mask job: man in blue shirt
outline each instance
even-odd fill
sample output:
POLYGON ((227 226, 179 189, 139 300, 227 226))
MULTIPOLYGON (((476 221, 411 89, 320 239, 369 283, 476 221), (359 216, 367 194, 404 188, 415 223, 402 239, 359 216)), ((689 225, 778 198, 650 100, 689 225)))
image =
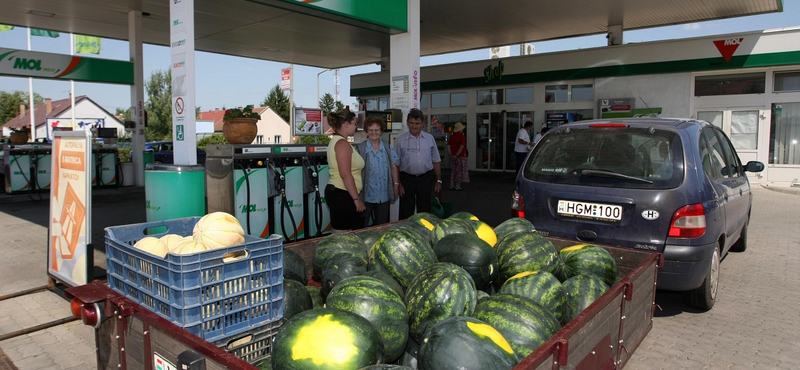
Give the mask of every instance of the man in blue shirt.
POLYGON ((422 131, 422 124, 424 116, 420 109, 411 109, 407 116, 408 131, 399 136, 395 144, 400 161, 400 185, 399 189, 400 201, 399 219, 405 219, 417 212, 431 212, 431 186, 437 194, 441 192, 441 169, 440 164, 441 160, 438 148, 432 135, 422 131))

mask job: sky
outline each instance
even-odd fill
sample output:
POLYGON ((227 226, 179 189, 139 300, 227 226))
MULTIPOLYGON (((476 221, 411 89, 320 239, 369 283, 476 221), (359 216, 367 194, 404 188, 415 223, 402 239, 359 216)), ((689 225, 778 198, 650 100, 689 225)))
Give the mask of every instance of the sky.
MULTIPOLYGON (((196 90, 196 105, 205 111, 218 108, 242 106, 250 104, 259 105, 265 98, 271 88, 280 83, 281 69, 288 68, 290 64, 201 52, 197 52, 195 60, 196 90), (222 64, 233 68, 219 68, 222 64)), ((624 44, 697 37, 800 26, 800 0, 783 0, 784 12, 631 31, 623 33, 624 44)), ((329 93, 334 95, 334 73, 320 68, 294 65, 294 102, 297 107, 317 107, 317 79, 319 73, 319 94, 329 93)), ((75 82, 75 96, 86 95, 113 114, 117 108, 127 109, 130 105, 130 86, 122 85, 75 82)), ((605 34, 533 43, 537 54, 607 46, 605 34)), ((169 47, 143 45, 145 82, 156 70, 168 70, 170 63, 169 47)), ((425 57, 421 57, 421 67, 427 66, 489 59, 488 48, 470 51, 425 57)), ((69 98, 70 82, 41 79, 33 79, 33 91, 45 98, 56 100, 69 98)), ((59 38, 31 37, 31 50, 69 55, 70 51, 70 34, 62 33, 59 38)), ((340 69, 340 99, 345 105, 356 106, 356 98, 349 96, 351 75, 380 71, 378 65, 370 65, 340 69)), ((101 54, 84 56, 106 59, 129 60, 129 47, 126 41, 102 39, 101 54)), ((16 27, 11 31, 0 32, 0 48, 27 50, 27 28, 16 27)), ((28 91, 28 78, 0 77, 0 91, 28 91)), ((515 44, 511 49, 511 56, 519 55, 519 49, 515 44)))

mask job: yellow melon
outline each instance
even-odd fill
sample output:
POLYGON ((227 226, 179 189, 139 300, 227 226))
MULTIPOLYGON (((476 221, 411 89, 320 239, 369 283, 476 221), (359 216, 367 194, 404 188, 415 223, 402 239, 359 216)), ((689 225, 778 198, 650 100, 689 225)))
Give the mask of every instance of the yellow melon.
POLYGON ((195 240, 186 240, 179 242, 173 251, 169 252, 177 255, 183 255, 192 254, 205 251, 212 249, 208 247, 205 243, 195 240))
POLYGON ((233 216, 224 212, 214 212, 204 216, 198 221, 193 230, 193 234, 194 240, 201 241, 212 249, 228 247, 244 243, 244 231, 238 220, 233 216))
POLYGON ((174 250, 177 245, 184 240, 183 236, 176 234, 168 234, 163 236, 159 239, 159 243, 163 244, 170 252, 174 250))
POLYGON ((164 245, 160 243, 158 238, 152 237, 146 237, 134 243, 134 247, 141 250, 160 257, 162 258, 166 256, 169 251, 164 245))
POLYGON ((497 244, 497 237, 493 229, 487 224, 481 221, 474 220, 472 223, 476 233, 478 237, 493 247, 497 244))

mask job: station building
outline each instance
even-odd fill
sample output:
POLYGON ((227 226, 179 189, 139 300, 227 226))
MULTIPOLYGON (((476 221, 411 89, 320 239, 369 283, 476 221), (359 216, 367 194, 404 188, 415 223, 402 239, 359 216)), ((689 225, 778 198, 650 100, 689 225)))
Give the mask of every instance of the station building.
MULTIPOLYGON (((552 127, 576 120, 638 116, 687 117, 705 120, 722 128, 731 139, 743 162, 758 160, 766 165, 765 172, 750 175, 751 182, 791 182, 800 179, 800 35, 800 28, 791 28, 644 43, 640 43, 423 67, 421 71, 421 89, 420 106, 426 116, 427 131, 435 135, 444 156, 444 144, 456 121, 466 124, 470 169, 481 171, 515 171, 514 140, 522 124, 529 119, 534 123, 534 133, 545 127, 552 127)), ((360 97, 366 110, 383 110, 390 107, 391 97, 389 71, 351 76, 351 95, 360 97)), ((450 162, 443 156, 445 167, 450 162)))

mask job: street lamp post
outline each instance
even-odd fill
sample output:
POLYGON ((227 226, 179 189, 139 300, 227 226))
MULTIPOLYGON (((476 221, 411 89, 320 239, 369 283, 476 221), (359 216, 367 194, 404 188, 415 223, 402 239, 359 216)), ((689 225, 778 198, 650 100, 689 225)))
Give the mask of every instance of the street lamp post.
POLYGON ((333 69, 325 69, 317 74, 317 104, 319 108, 320 97, 320 93, 319 84, 320 86, 319 79, 321 74, 331 70, 333 69))

